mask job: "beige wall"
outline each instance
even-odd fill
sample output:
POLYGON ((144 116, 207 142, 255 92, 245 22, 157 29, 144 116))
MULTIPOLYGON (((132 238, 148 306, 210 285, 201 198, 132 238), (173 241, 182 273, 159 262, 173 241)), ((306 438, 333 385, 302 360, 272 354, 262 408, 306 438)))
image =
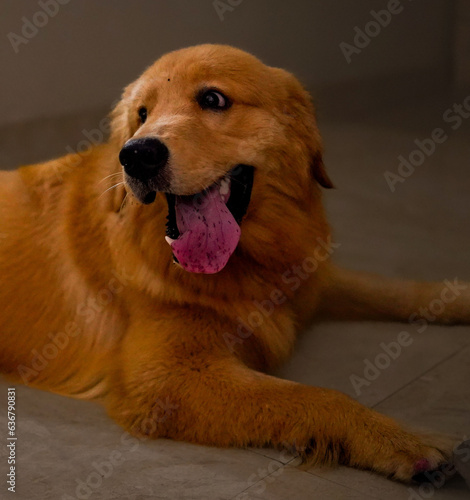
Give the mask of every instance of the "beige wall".
POLYGON ((0 18, 0 124, 76 112, 84 109, 106 106, 119 96, 121 88, 164 52, 181 47, 202 42, 219 42, 232 44, 253 52, 269 64, 285 67, 295 72, 311 88, 322 88, 342 82, 409 72, 434 71, 438 75, 448 72, 452 45, 449 29, 453 2, 448 0, 402 0, 403 12, 393 16, 389 25, 360 53, 353 56, 349 65, 339 47, 341 42, 353 43, 355 25, 362 28, 371 20, 370 9, 379 10, 387 6, 389 0, 224 0, 220 3, 239 5, 225 12, 225 19, 220 21, 212 0, 100 0, 41 0, 51 4, 61 1, 65 3, 27 43, 18 45, 18 54, 14 51, 8 35, 14 33, 21 36, 23 18, 41 23, 46 18, 37 12, 43 10, 38 0, 2 0, 2 12, 0 18))

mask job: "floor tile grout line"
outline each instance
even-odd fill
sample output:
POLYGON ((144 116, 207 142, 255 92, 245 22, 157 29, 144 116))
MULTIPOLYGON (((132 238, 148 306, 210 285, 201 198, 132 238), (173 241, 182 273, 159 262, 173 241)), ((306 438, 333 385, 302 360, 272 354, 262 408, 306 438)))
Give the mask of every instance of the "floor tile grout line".
MULTIPOLYGON (((270 460, 276 461, 283 465, 288 465, 286 464, 290 463, 300 455, 291 456, 293 457, 286 462, 285 463, 280 460, 267 455, 263 453, 259 453, 255 451, 251 448, 245 448, 245 450, 250 452, 254 454, 259 457, 260 456, 261 456, 270 460)), ((277 450, 274 448, 272 448, 273 451, 277 450)))
POLYGON ((372 499, 377 500, 381 500, 380 498, 376 497, 350 487, 338 482, 331 479, 326 478, 308 470, 304 472, 306 472, 320 479, 323 479, 327 481, 336 485, 341 486, 345 488, 358 493, 372 499))
MULTIPOLYGON (((433 365, 385 398, 373 405, 372 409, 386 401, 405 388, 443 363, 446 362, 461 352, 462 346, 460 348, 433 365)), ((345 488, 360 494, 362 495, 366 495, 370 498, 376 500, 381 500, 376 497, 371 496, 363 492, 350 487, 343 484, 321 476, 307 470, 298 472, 305 472, 317 478, 345 488)), ((235 499, 269 477, 278 472, 279 469, 260 478, 253 484, 242 490, 229 499, 231 500, 235 499)), ((280 464, 283 470, 297 458, 295 457, 284 463, 277 459, 266 455, 265 454, 256 452, 250 449, 249 451, 254 454, 276 462, 280 464)), ((470 342, 464 344, 464 348, 470 346, 470 342)))
POLYGON ((429 368, 399 388, 394 391, 390 394, 370 407, 375 409, 375 408, 394 396, 399 392, 406 388, 436 368, 443 363, 458 355, 462 350, 462 345, 458 349, 429 368))
MULTIPOLYGON (((236 494, 236 495, 232 497, 231 496, 229 500, 233 500, 235 499, 240 495, 248 491, 252 488, 254 487, 262 481, 263 481, 268 477, 272 476, 274 474, 278 473, 279 469, 278 469, 274 471, 261 478, 253 484, 244 489, 236 494)), ((295 461, 297 457, 294 457, 287 462, 285 464, 275 459, 271 459, 272 461, 276 461, 280 464, 283 471, 287 468, 287 466, 291 464, 295 461)), ((304 472, 308 472, 299 470, 297 471, 301 473, 304 472)), ((270 457, 266 457, 264 458, 268 458, 270 457)), ((295 468, 297 467, 292 467, 295 468)))

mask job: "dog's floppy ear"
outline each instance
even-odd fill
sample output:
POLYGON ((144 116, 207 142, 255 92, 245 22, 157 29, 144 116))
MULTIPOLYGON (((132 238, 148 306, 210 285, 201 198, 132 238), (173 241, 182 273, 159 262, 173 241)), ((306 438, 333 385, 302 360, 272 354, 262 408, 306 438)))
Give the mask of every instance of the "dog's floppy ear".
POLYGON ((330 189, 335 187, 333 183, 326 172, 323 161, 323 153, 321 149, 317 149, 312 155, 311 171, 314 178, 322 187, 330 189))
POLYGON ((292 117, 295 129, 297 133, 308 148, 311 175, 323 188, 333 188, 334 186, 325 169, 323 161, 323 153, 322 142, 316 122, 315 112, 312 100, 310 95, 292 74, 282 69, 276 68, 272 68, 281 79, 283 83, 287 96, 284 106, 284 113, 292 117))
POLYGON ((110 142, 114 143, 120 149, 128 139, 132 136, 129 115, 129 103, 134 84, 131 84, 124 89, 121 99, 117 103, 111 112, 110 116, 111 124, 110 142))
POLYGON ((323 151, 322 140, 317 126, 314 106, 310 94, 299 84, 300 90, 298 92, 297 97, 300 101, 302 110, 304 114, 303 118, 307 133, 307 145, 309 149, 310 157, 310 167, 313 178, 323 187, 328 189, 334 187, 333 183, 329 177, 326 171, 323 160, 323 151))

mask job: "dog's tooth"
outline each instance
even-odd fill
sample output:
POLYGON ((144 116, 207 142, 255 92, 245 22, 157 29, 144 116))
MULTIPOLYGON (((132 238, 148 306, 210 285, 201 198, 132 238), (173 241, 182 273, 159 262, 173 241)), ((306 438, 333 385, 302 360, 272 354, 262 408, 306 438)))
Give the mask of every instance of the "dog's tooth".
POLYGON ((165 236, 165 241, 171 246, 174 241, 177 241, 173 239, 168 236, 165 236))
POLYGON ((229 192, 229 182, 226 177, 220 183, 220 189, 219 191, 221 195, 227 195, 229 192))

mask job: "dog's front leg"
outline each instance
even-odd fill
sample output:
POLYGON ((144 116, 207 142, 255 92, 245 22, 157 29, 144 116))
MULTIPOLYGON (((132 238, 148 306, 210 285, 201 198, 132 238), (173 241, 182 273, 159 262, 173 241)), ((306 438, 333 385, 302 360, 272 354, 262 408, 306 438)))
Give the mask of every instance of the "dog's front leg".
POLYGON ((214 446, 269 446, 293 448, 314 463, 340 463, 376 471, 399 480, 409 480, 417 473, 434 469, 445 461, 447 455, 438 446, 404 430, 393 420, 363 406, 347 396, 336 391, 307 386, 269 376, 248 368, 224 349, 216 334, 195 324, 196 333, 187 334, 191 324, 172 320, 171 326, 157 322, 154 326, 160 328, 154 332, 147 330, 130 332, 123 345, 123 350, 114 371, 108 404, 109 414, 130 432, 138 436, 163 437, 214 446))

